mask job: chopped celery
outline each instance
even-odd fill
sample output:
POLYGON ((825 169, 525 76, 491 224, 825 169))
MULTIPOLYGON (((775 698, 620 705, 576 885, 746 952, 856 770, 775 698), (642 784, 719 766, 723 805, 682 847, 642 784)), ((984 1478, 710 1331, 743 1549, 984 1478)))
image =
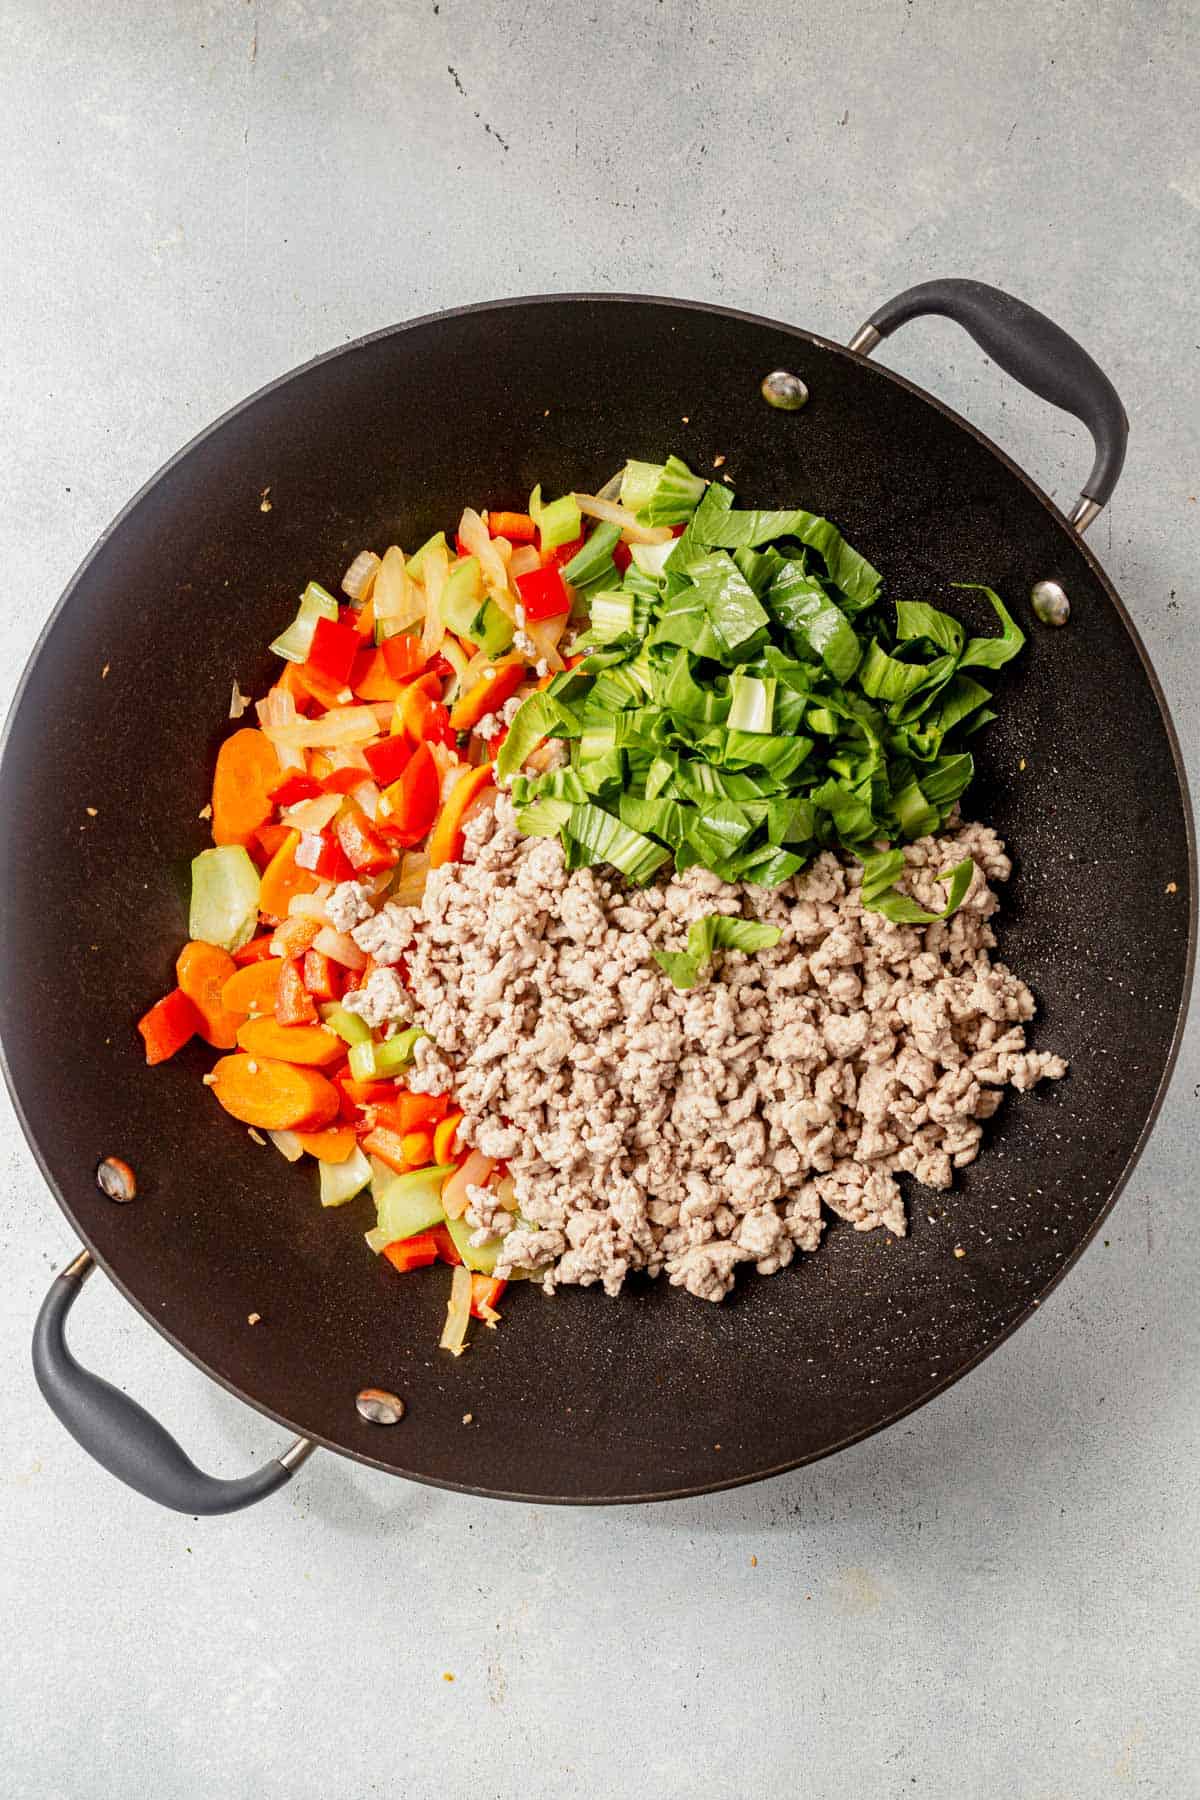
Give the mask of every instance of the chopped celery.
POLYGON ((483 599, 484 587, 481 565, 478 556, 470 556, 457 563, 448 575, 439 604, 441 618, 448 629, 460 636, 466 635, 483 599))
POLYGON ((739 670, 732 674, 730 687, 731 703, 727 721, 728 729, 760 734, 771 734, 777 683, 775 677, 759 678, 739 670))
POLYGON ((248 942, 257 927, 260 877, 246 849, 240 845, 223 845, 203 851, 193 859, 191 867, 191 894, 189 914, 189 934, 192 939, 210 943, 231 952, 248 942))
POLYGON ((415 1043, 426 1034, 415 1026, 384 1042, 375 1042, 368 1038, 351 1045, 348 1058, 352 1077, 357 1080, 368 1080, 386 1079, 397 1074, 411 1062, 415 1043))
POLYGON ((297 614, 291 625, 270 644, 271 651, 282 658, 295 663, 303 663, 308 657, 318 618, 323 617, 335 622, 338 617, 337 600, 316 582, 310 582, 304 591, 297 614))
POLYGON ((608 642, 633 633, 635 616, 635 595, 622 591, 603 591, 590 596, 590 634, 598 642, 608 642))
POLYGON ((622 476, 620 492, 620 503, 629 510, 637 512, 647 505, 655 491, 664 472, 663 465, 630 460, 626 464, 622 476))
POLYGON ((635 544, 630 546, 632 559, 637 568, 645 574, 656 580, 663 575, 666 563, 673 551, 677 540, 673 538, 664 543, 658 544, 635 544))
POLYGON ((442 1185, 454 1169, 454 1164, 430 1166, 393 1177, 375 1189, 378 1219, 376 1228, 387 1243, 406 1238, 446 1222, 441 1200, 442 1185))
POLYGON ((350 1046, 370 1040, 370 1030, 364 1020, 338 1003, 326 1003, 318 1008, 322 1021, 350 1046))
POLYGON ((361 1149, 356 1146, 349 1158, 340 1163, 320 1162, 320 1199, 323 1207, 338 1206, 352 1199, 368 1184, 371 1174, 370 1166, 361 1149))
POLYGON ((494 1271, 502 1243, 502 1239, 494 1239, 480 1247, 470 1243, 474 1228, 463 1218, 448 1218, 446 1222, 451 1236, 464 1263, 468 1269, 485 1274, 490 1274, 494 1271))
POLYGON ((570 542, 581 534, 582 526, 581 514, 573 496, 568 494, 548 505, 541 503, 539 525, 541 550, 545 552, 570 542))
POLYGON ((620 538, 620 527, 610 523, 600 523, 594 529, 583 546, 562 570, 563 579, 576 587, 587 587, 613 573, 613 551, 620 538))
POLYGON ((639 517, 650 525, 666 525, 689 522, 708 484, 703 478, 694 475, 683 461, 671 454, 667 460, 652 494, 639 510, 639 517))
POLYGON ((501 654, 512 645, 514 637, 514 627, 512 621, 492 599, 485 599, 479 608, 466 631, 467 637, 489 656, 494 657, 501 654))
POLYGON ((446 548, 446 540, 444 531, 438 531, 421 545, 408 561, 406 567, 409 577, 415 580, 422 579, 424 561, 432 551, 439 547, 446 548))

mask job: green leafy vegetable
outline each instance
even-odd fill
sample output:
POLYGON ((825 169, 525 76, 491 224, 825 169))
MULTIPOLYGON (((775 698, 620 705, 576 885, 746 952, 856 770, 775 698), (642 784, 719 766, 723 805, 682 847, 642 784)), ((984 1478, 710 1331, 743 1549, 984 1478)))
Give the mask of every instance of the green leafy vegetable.
POLYGON ((962 903, 971 884, 975 866, 969 856, 937 878, 948 884, 947 904, 941 912, 929 912, 909 896, 895 890, 894 882, 905 866, 902 850, 891 850, 863 859, 862 903, 865 910, 876 911, 894 923, 927 924, 948 919, 962 903))
POLYGON ((782 935, 779 927, 712 912, 695 921, 689 928, 686 952, 654 951, 655 958, 677 988, 689 989, 695 986, 702 972, 718 950, 735 950, 750 953, 775 945, 782 935))
POLYGON ((1016 624, 998 596, 991 588, 979 583, 956 583, 956 587, 963 590, 975 590, 984 593, 996 612, 1002 627, 1002 635, 998 638, 972 638, 968 642, 959 663, 960 668, 972 667, 999 668, 1016 656, 1024 645, 1025 635, 1016 624))
POLYGON ((596 526, 582 547, 562 570, 563 578, 577 588, 589 587, 599 580, 615 574, 612 553, 620 538, 620 527, 610 523, 601 523, 596 526))

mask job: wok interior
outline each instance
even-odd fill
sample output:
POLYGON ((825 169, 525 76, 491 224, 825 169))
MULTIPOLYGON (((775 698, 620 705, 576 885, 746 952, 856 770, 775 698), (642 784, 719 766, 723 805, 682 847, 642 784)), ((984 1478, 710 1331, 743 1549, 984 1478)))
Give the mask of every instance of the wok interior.
POLYGON ((1052 512, 979 439, 882 372, 786 328, 698 309, 602 300, 514 304, 434 320, 351 347, 270 389, 214 429, 154 482, 86 566, 44 640, 12 727, 0 792, 10 966, 0 1017, 14 1088, 38 1152, 77 1226, 146 1315, 221 1380, 301 1431, 420 1478, 546 1499, 644 1497, 719 1485, 821 1454, 927 1397, 1002 1335, 1060 1271, 1103 1213, 1147 1122, 1170 1055, 1187 964, 1188 846, 1179 778, 1153 685, 1106 586, 1052 512), (504 1323, 457 1362, 435 1351, 447 1284, 435 1274, 401 1281, 363 1246, 369 1200, 322 1214, 310 1168, 292 1168, 217 1110, 198 1079, 212 1058, 194 1046, 164 1069, 142 1065, 133 1022, 166 984, 186 927, 186 863, 208 840, 200 817, 233 683, 260 694, 272 674, 266 649, 309 577, 332 586, 359 547, 413 546, 468 504, 519 507, 537 479, 552 493, 605 479, 630 455, 658 461, 673 449, 705 474, 719 455, 745 503, 799 503, 831 517, 884 574, 886 596, 928 599, 992 629, 982 596, 953 593, 949 581, 987 581, 1016 606, 1031 636, 1026 653, 997 680, 1000 718, 977 741, 979 773, 966 810, 997 825, 1017 861, 1000 916, 1000 951, 1038 995, 1032 1043, 1067 1055, 1071 1075, 1050 1090, 1005 1101, 978 1160, 945 1196, 909 1188, 910 1235, 904 1242, 831 1224, 820 1252, 770 1280, 749 1276, 720 1308, 640 1280, 614 1302, 593 1291, 509 1292, 504 1323), (1073 621, 1058 633, 1032 625, 1026 603, 1032 582, 1052 575, 1068 589, 1073 621), (396 1389, 409 1403, 403 1426, 383 1431, 358 1419, 352 1397, 364 1384, 396 1389), (93 1186, 95 1162, 111 1152, 132 1162, 141 1188, 136 1205, 115 1208, 93 1186), (803 376, 812 400, 798 415, 770 411, 758 383, 778 366, 803 376))

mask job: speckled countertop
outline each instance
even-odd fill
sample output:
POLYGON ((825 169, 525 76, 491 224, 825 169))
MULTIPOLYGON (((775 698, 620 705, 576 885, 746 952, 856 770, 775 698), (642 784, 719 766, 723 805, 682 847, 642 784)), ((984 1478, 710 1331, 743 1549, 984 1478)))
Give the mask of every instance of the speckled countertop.
MULTIPOLYGON (((124 1, 4 0, 0 122, 5 251, 1 671, 5 703, 44 618, 78 559, 128 495, 195 430, 248 391, 317 351, 406 315, 504 293, 613 287, 706 298, 788 317, 843 339, 884 295, 934 273, 976 275, 1025 295, 1074 330, 1117 381, 1134 427, 1126 477, 1093 539, 1159 667, 1191 765, 1200 759, 1195 640, 1200 534, 1196 295, 1199 290, 1198 17, 1182 0, 971 6, 961 0, 617 5, 339 0, 124 1)), ((3 1458, 0 1500, 0 1795, 22 1800, 523 1796, 775 1796, 1032 1800, 1197 1795, 1199 1236, 1194 1202, 1200 1061, 1193 1033, 1151 1146, 1109 1225, 1040 1316, 976 1373, 918 1416, 831 1462, 750 1490, 665 1508, 590 1512, 476 1504, 320 1456, 275 1501, 230 1520, 199 1523, 157 1511, 93 1468, 43 1409, 28 1369, 28 1331, 50 1273, 74 1248, 4 1102, 3 1458)), ((235 1474, 276 1448, 280 1434, 182 1361, 98 1279, 73 1326, 80 1353, 154 1408, 207 1467, 235 1474)), ((885 357, 977 422, 1062 500, 1076 492, 1090 455, 1080 429, 1005 382, 949 324, 929 321, 906 331, 885 357)))

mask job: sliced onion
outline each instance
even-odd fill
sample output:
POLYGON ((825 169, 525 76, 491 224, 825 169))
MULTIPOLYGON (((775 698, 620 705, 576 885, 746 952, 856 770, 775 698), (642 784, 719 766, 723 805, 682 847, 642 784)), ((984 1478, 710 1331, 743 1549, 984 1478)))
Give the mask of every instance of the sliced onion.
POLYGON ((352 601, 365 602, 373 589, 382 560, 372 551, 364 550, 358 553, 347 569, 341 581, 341 589, 352 601))
POLYGON ((372 707, 363 705, 334 708, 315 719, 299 718, 287 725, 261 724, 264 733, 277 749, 338 748, 357 743, 367 742, 378 734, 379 723, 372 707))
POLYGON ((469 1327, 472 1286, 470 1273, 464 1264, 457 1264, 452 1271, 451 1288, 446 1320, 438 1346, 457 1356, 461 1355, 468 1346, 466 1340, 469 1327))
POLYGON ((385 554, 376 577, 374 592, 374 607, 376 620, 386 622, 392 631, 398 631, 421 620, 425 610, 424 598, 417 586, 408 575, 403 552, 396 546, 391 546, 385 554))
MULTIPOLYGON (((299 718, 291 692, 274 686, 255 708, 261 727, 269 737, 268 727, 284 729, 294 726, 299 718)), ((302 747, 272 740, 282 770, 297 769, 303 771, 306 767, 302 747)))
POLYGON ((305 832, 320 832, 332 820, 343 804, 343 796, 336 794, 323 794, 300 802, 282 812, 282 822, 292 828, 305 832))
POLYGON ((473 1150, 466 1160, 445 1183, 442 1190, 443 1209, 449 1218, 460 1218, 465 1213, 469 1200, 467 1190, 470 1185, 484 1186, 496 1165, 479 1150, 473 1150))
POLYGON ((515 547, 508 566, 510 579, 514 580, 518 577, 532 572, 541 566, 541 557, 536 547, 531 544, 523 544, 515 547))
POLYGON ((243 716, 250 704, 250 698, 241 692, 236 679, 233 684, 228 717, 232 720, 237 720, 243 716))
POLYGON ((643 526, 633 512, 611 501, 576 492, 573 497, 582 514, 618 525, 625 540, 630 543, 653 544, 667 542, 674 534, 669 526, 643 526))
POLYGON ((365 967, 368 959, 350 936, 327 925, 317 935, 313 942, 313 948, 329 957, 343 966, 356 971, 365 967))
POLYGON ((410 906, 420 905, 429 871, 429 858, 427 854, 413 851, 405 854, 398 877, 393 888, 391 897, 399 904, 410 906))
POLYGON ((377 818, 381 792, 374 779, 368 778, 352 791, 352 798, 371 821, 377 818))
POLYGON ((430 743, 428 746, 438 772, 439 789, 448 772, 460 763, 457 754, 446 746, 441 744, 430 743))
POLYGON ((329 923, 325 902, 331 889, 329 884, 323 884, 324 891, 292 895, 288 903, 288 917, 304 917, 318 920, 325 924, 329 923))
POLYGON ((297 1162, 304 1153, 304 1148, 295 1132, 288 1130, 281 1131, 267 1131, 266 1136, 289 1162, 297 1162))
MULTIPOLYGON (((377 1226, 367 1231, 364 1236, 367 1243, 374 1253, 380 1254, 393 1239, 391 1233, 377 1226)), ((388 1170, 389 1177, 395 1172, 388 1170)))
POLYGON ((441 610, 441 600, 449 569, 448 553, 443 545, 438 545, 426 555, 423 567, 426 602, 420 649, 427 660, 432 659, 439 651, 444 638, 446 629, 441 610))
POLYGON ((496 1195, 499 1203, 507 1212, 516 1213, 518 1209, 515 1190, 515 1179, 510 1175, 506 1175, 496 1185, 496 1195))
POLYGON ((552 672, 562 671, 565 666, 557 646, 567 626, 569 615, 565 613, 551 618, 527 622, 524 628, 526 635, 534 646, 539 659, 544 659, 552 672))
POLYGON ((618 501, 625 471, 623 465, 612 477, 597 490, 597 498, 606 501, 618 501))
POLYGON ((442 779, 440 793, 441 804, 445 805, 460 780, 470 773, 470 765, 466 763, 457 763, 446 771, 442 779))

